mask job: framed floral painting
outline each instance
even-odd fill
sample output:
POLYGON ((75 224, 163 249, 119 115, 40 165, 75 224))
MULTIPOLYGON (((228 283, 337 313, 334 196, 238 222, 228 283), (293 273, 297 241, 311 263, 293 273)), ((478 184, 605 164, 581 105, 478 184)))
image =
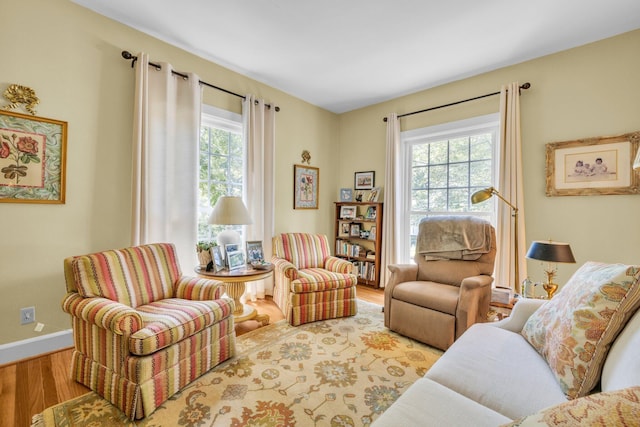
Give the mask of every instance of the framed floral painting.
POLYGON ((67 123, 61 121, 6 111, 0 111, 0 202, 21 203, 40 203, 65 204, 65 179, 66 157, 67 123))
POLYGON ((294 209, 318 209, 319 179, 319 168, 308 166, 298 165, 294 165, 294 209))

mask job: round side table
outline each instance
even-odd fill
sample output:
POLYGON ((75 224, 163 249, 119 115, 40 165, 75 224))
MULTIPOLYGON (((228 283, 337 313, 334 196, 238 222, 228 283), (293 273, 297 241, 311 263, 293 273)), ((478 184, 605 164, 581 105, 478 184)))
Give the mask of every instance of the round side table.
POLYGON ((245 283, 268 278, 273 275, 273 265, 269 265, 262 269, 255 269, 250 266, 232 270, 208 271, 199 267, 195 267, 195 272, 202 277, 211 278, 224 282, 226 286, 226 293, 235 301, 234 319, 236 323, 254 319, 262 323, 263 327, 269 324, 269 316, 265 314, 258 314, 255 308, 248 305, 244 305, 240 299, 245 291, 245 283))

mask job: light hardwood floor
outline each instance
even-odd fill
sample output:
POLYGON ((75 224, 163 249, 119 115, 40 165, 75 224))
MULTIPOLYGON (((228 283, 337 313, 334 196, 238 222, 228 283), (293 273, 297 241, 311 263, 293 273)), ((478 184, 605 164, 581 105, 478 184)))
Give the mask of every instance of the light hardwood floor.
MULTIPOLYGON (((33 415, 41 412, 46 408, 86 393, 89 389, 68 378, 72 349, 70 348, 5 365, 0 367, 0 427, 17 427, 30 426, 33 415)), ((271 324, 284 318, 283 314, 269 297, 268 299, 247 303, 252 305, 262 314, 269 314, 271 324)), ((382 289, 375 289, 359 285, 357 291, 357 298, 383 306, 384 293, 382 289)), ((258 327, 260 323, 253 321, 247 321, 236 325, 236 335, 241 335, 258 327)))

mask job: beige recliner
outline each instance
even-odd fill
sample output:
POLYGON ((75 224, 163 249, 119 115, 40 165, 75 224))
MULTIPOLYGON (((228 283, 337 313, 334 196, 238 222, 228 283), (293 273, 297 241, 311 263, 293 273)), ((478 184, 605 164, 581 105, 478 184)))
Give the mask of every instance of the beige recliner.
POLYGON ((388 266, 391 276, 385 288, 384 314, 386 327, 394 331, 445 351, 472 324, 486 321, 490 303, 496 247, 495 230, 487 221, 467 216, 428 217, 421 222, 414 264, 388 266), (471 248, 456 250, 457 241, 462 246, 468 246, 471 241, 471 248), (420 253, 421 242, 429 251, 420 253), (437 248, 441 243, 443 251, 438 253, 437 248))

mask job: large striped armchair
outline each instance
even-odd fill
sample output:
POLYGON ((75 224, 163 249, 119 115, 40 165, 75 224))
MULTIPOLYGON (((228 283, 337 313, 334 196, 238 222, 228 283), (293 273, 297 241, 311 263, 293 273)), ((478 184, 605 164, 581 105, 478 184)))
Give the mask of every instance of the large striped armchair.
POLYGON ((353 265, 349 262, 331 255, 328 239, 324 234, 284 233, 273 238, 273 261, 275 274, 274 287, 274 300, 284 314, 288 322, 294 326, 315 321, 354 315, 357 313, 356 296, 357 277, 352 273, 353 265))
POLYGON ((67 294, 62 303, 63 310, 71 315, 75 350, 72 357, 71 375, 74 379, 90 388, 120 409, 132 420, 144 418, 170 397, 196 378, 235 354, 234 307, 233 299, 222 298, 225 288, 221 282, 211 280, 182 276, 173 244, 158 243, 73 257, 64 260, 67 294))

